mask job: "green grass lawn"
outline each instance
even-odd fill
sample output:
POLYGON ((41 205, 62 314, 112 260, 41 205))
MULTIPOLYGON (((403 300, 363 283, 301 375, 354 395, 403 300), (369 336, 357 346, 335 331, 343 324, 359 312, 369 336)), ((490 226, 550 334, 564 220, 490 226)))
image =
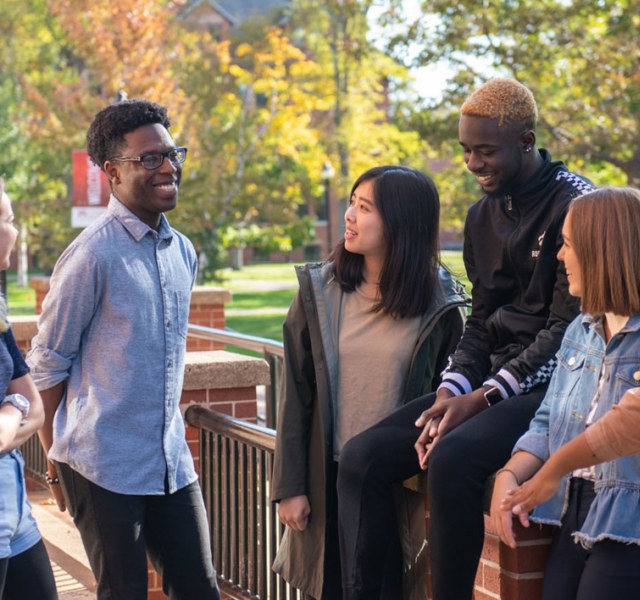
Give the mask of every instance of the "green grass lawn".
POLYGON ((268 283, 272 283, 297 285, 297 279, 294 269, 295 263, 272 263, 268 264, 249 265, 238 271, 228 268, 222 270, 218 273, 222 276, 222 282, 218 284, 232 291, 237 290, 245 291, 251 289, 257 285, 268 283))
POLYGON ((15 277, 8 276, 7 287, 7 302, 9 315, 33 315, 35 312, 35 292, 31 287, 21 288, 17 287, 15 277))

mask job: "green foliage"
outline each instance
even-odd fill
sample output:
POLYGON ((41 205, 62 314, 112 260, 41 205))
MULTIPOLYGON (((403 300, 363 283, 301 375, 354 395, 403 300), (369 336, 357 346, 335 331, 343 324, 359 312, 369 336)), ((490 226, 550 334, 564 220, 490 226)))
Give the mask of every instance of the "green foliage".
POLYGON ((375 49, 370 39, 370 11, 374 4, 373 0, 293 0, 292 29, 297 32, 297 41, 318 63, 324 79, 324 88, 330 107, 323 123, 327 153, 337 172, 336 182, 339 197, 345 200, 354 180, 364 171, 375 165, 401 163, 424 169, 430 150, 414 129, 401 126, 390 98, 406 86, 408 79, 407 69, 387 55, 375 49))
POLYGON ((70 227, 71 149, 83 147, 85 131, 94 113, 124 88, 131 97, 147 97, 169 107, 174 138, 189 148, 178 210, 170 216, 172 223, 190 235, 204 259, 202 273, 209 280, 224 260, 225 248, 234 243, 252 243, 264 250, 290 251, 307 242, 312 234, 311 220, 300 216, 323 196, 322 165, 328 160, 335 166, 338 200, 343 202, 354 179, 364 170, 381 163, 403 163, 432 172, 441 192, 443 228, 461 228, 468 206, 479 197, 476 181, 467 176, 457 144, 457 110, 468 91, 495 73, 516 77, 533 89, 540 107, 539 143, 599 184, 640 184, 640 36, 640 0, 573 1, 493 0, 423 1, 418 21, 409 23, 402 0, 292 0, 288 23, 254 19, 229 40, 218 41, 208 29, 191 29, 178 17, 187 0, 31 0, 4 0, 0 18, 0 174, 5 174, 18 218, 27 223, 30 249, 40 267, 48 269, 76 233, 70 227), (441 101, 425 104, 412 92, 407 69, 401 62, 411 51, 417 64, 449 63, 452 77, 441 101), (381 22, 394 26, 389 52, 382 52, 371 43, 371 10, 384 4, 381 22))
MULTIPOLYGON (((640 55, 640 5, 637 0, 591 2, 555 0, 540 2, 532 0, 486 0, 480 5, 474 0, 432 0, 422 2, 422 13, 417 21, 401 29, 391 41, 391 48, 398 56, 405 55, 410 48, 421 48, 415 62, 424 66, 439 61, 449 63, 452 76, 444 96, 436 107, 425 107, 423 114, 408 116, 430 143, 439 147, 441 143, 455 139, 455 116, 461 101, 479 83, 495 75, 514 76, 533 90, 540 108, 539 141, 557 155, 599 184, 640 184, 640 155, 638 148, 640 125, 640 71, 638 67, 640 55)), ((386 20, 398 29, 402 3, 391 0, 387 3, 386 20)))
POLYGON ((308 217, 304 217, 290 223, 259 226, 255 224, 243 227, 227 226, 221 230, 221 241, 224 248, 253 246, 268 253, 275 252, 289 253, 315 237, 314 220, 308 217))

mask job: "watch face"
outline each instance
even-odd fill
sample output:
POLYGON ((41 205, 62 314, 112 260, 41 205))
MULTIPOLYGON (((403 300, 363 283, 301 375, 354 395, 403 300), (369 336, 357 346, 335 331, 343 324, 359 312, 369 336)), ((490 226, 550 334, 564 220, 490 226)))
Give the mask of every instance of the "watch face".
POLYGON ((30 404, 26 398, 20 394, 12 394, 4 398, 3 403, 9 403, 11 404, 23 413, 24 417, 28 415, 30 404))
POLYGON ((490 405, 492 405, 502 400, 502 397, 499 390, 496 388, 491 388, 484 393, 485 398, 490 405))

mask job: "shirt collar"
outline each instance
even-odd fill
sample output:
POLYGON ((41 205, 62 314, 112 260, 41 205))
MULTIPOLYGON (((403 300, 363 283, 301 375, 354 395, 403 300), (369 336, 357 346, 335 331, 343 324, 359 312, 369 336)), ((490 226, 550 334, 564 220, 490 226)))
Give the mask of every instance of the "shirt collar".
POLYGON ((145 236, 149 234, 160 239, 165 239, 169 241, 173 238, 173 233, 165 214, 160 214, 160 224, 157 231, 142 221, 133 213, 117 198, 111 193, 108 206, 107 212, 113 215, 123 226, 137 242, 140 242, 145 236))
MULTIPOLYGON (((586 332, 591 326, 602 333, 604 329, 603 324, 603 316, 594 316, 587 314, 582 314, 582 323, 586 332)), ((620 332, 622 333, 635 332, 640 331, 640 314, 631 316, 620 332)))

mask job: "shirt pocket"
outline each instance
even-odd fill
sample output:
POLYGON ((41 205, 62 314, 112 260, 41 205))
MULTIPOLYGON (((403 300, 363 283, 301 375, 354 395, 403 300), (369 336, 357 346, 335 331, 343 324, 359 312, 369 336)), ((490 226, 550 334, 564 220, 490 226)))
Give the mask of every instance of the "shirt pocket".
POLYGON ((584 350, 567 344, 561 347, 557 354, 558 365, 557 366, 558 371, 557 376, 559 385, 556 385, 556 396, 568 396, 577 385, 582 377, 586 364, 586 354, 584 350))
POLYGON ((550 434, 554 439, 562 435, 573 419, 582 419, 586 418, 581 407, 575 405, 581 394, 586 393, 590 399, 595 391, 595 387, 588 377, 594 375, 597 386, 597 375, 594 368, 588 368, 586 353, 584 349, 569 344, 565 342, 557 354, 558 363, 555 374, 556 382, 553 388, 553 401, 550 407, 551 412, 549 423, 550 434))
POLYGON ((613 386, 613 397, 611 400, 611 404, 618 404, 622 396, 630 389, 640 387, 640 362, 629 362, 631 363, 621 365, 619 364, 614 367, 616 371, 611 375, 614 377, 613 386))

